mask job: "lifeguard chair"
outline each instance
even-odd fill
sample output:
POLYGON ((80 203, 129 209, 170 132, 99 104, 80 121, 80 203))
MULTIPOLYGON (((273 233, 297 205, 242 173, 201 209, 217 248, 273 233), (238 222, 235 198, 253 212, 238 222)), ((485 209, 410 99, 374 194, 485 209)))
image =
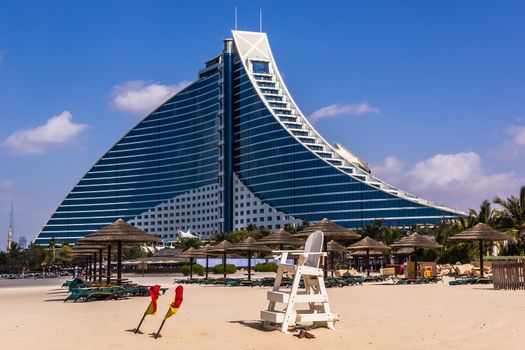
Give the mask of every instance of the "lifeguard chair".
POLYGON ((304 251, 299 250, 289 251, 276 251, 281 253, 280 263, 272 291, 267 292, 267 299, 269 303, 268 309, 261 312, 261 318, 265 328, 279 329, 287 334, 290 326, 298 323, 307 322, 323 325, 330 329, 334 328, 333 319, 323 277, 323 269, 319 265, 321 256, 327 256, 326 252, 322 252, 324 234, 320 231, 315 231, 307 238, 304 251), (284 274, 294 274, 291 289, 281 290, 281 284, 284 274), (297 264, 293 265, 285 264, 289 255, 298 256, 297 264), (308 303, 308 309, 300 310, 295 309, 296 304, 304 304, 308 303), (284 309, 279 310, 276 304, 284 304, 284 309), (301 278, 304 284, 301 286, 301 278))

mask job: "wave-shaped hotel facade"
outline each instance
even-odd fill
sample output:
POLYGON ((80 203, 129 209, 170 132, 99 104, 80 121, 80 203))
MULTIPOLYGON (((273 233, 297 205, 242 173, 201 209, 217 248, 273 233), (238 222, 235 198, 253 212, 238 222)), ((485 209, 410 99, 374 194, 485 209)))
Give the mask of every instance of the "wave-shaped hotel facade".
POLYGON ((461 215, 459 211, 421 199, 389 185, 373 176, 365 163, 342 145, 330 145, 309 123, 292 98, 277 68, 265 33, 233 31, 233 39, 225 39, 223 52, 206 63, 197 80, 169 99, 146 117, 111 148, 83 177, 54 212, 35 240, 37 244, 47 244, 52 240, 74 243, 78 239, 119 218, 123 219, 166 240, 173 239, 178 230, 190 230, 206 238, 216 233, 241 229, 251 224, 274 230, 288 223, 297 224, 304 220, 314 222, 326 218, 346 227, 359 227, 384 218, 386 225, 405 226, 416 224, 431 224, 461 215))

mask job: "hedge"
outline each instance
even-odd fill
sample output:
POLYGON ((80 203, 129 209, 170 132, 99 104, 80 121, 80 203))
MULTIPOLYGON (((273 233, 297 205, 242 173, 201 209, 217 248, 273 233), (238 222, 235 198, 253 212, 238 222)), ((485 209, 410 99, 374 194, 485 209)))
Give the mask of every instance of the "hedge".
MULTIPOLYGON (((218 264, 220 265, 215 265, 213 268, 213 273, 216 274, 223 274, 224 272, 223 268, 223 264, 218 264)), ((232 274, 236 272, 236 266, 232 264, 227 264, 226 267, 226 273, 228 274, 232 274)))

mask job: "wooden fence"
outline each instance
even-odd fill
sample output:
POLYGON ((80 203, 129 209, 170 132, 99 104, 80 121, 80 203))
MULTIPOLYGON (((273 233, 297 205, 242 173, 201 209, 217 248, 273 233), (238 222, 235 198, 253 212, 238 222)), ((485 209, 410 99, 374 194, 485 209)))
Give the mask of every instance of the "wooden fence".
POLYGON ((493 284, 495 289, 508 289, 512 290, 525 289, 525 259, 518 259, 514 260, 492 261, 493 284))

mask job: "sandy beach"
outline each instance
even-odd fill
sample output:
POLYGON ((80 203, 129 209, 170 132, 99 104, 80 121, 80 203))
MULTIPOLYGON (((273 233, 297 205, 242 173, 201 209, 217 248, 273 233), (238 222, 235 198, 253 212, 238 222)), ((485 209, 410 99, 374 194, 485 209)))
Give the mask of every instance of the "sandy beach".
POLYGON ((159 339, 155 340, 150 336, 160 325, 164 313, 174 294, 173 277, 133 277, 134 281, 145 284, 158 283, 171 289, 159 299, 159 314, 155 317, 148 316, 141 327, 144 334, 136 335, 129 331, 135 328, 149 302, 149 298, 132 298, 125 300, 82 303, 62 303, 66 293, 60 286, 62 280, 0 281, 0 336, 4 348, 31 349, 141 349, 145 348, 166 349, 298 349, 306 347, 310 349, 487 349, 497 347, 503 349, 521 349, 525 322, 523 318, 525 307, 523 291, 495 291, 489 286, 450 286, 446 284, 397 286, 371 285, 328 289, 332 307, 341 317, 334 330, 314 329, 315 339, 301 339, 275 331, 263 331, 260 326, 259 311, 266 308, 265 294, 268 288, 223 287, 213 286, 185 286, 185 298, 180 312, 168 320, 159 339))

